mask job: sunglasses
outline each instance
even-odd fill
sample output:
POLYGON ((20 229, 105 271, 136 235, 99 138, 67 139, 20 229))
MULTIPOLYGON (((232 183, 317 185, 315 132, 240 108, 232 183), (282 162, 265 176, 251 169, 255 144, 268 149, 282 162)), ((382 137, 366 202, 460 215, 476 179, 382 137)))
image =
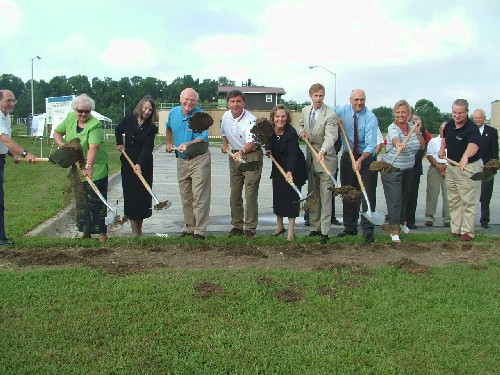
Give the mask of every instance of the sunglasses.
POLYGON ((83 110, 77 109, 77 112, 80 114, 88 114, 92 111, 90 110, 83 110))

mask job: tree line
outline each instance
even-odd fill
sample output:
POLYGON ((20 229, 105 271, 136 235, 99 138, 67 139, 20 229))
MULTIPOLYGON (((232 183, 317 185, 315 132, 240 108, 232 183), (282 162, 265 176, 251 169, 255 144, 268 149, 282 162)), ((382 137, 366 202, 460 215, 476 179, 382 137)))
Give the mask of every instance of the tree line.
MULTIPOLYGON (((115 124, 122 119, 125 105, 125 113, 130 114, 143 96, 150 95, 159 103, 178 103, 179 94, 185 87, 193 87, 199 94, 201 103, 214 103, 218 96, 218 86, 235 86, 235 82, 223 76, 216 80, 208 79, 195 79, 190 75, 176 78, 169 84, 165 81, 150 77, 143 78, 138 76, 124 77, 117 81, 107 77, 103 79, 95 77, 90 80, 86 75, 77 75, 72 77, 60 76, 53 77, 49 82, 43 80, 33 81, 34 114, 45 113, 45 98, 80 94, 84 92, 96 100, 96 111, 112 119, 115 124)), ((31 79, 24 83, 22 79, 11 74, 1 74, 0 79, 0 89, 10 89, 15 95, 18 102, 12 115, 17 118, 28 118, 31 113, 31 79)), ((450 113, 443 113, 430 101, 426 99, 420 99, 414 106, 416 114, 421 117, 425 128, 432 133, 437 133, 441 123, 451 118, 450 113)), ((372 110, 377 117, 381 131, 385 133, 394 119, 392 107, 381 106, 372 110)), ((291 108, 300 108, 310 102, 298 103, 292 100, 281 102, 291 108)))

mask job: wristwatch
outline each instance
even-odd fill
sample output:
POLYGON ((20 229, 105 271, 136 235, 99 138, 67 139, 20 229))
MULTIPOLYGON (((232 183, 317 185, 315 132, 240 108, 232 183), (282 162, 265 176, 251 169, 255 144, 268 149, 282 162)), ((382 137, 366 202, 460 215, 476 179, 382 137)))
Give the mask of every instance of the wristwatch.
POLYGON ((23 159, 27 154, 29 152, 25 149, 24 149, 21 155, 22 155, 23 159))

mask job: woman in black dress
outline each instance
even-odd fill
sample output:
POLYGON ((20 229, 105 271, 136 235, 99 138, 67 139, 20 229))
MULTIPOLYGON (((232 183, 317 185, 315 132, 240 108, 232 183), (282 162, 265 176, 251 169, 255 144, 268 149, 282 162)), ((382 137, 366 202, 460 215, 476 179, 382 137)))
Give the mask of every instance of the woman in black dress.
POLYGON ((124 199, 124 215, 130 219, 132 230, 133 237, 142 236, 142 230, 143 220, 152 215, 152 197, 143 185, 136 174, 141 173, 150 186, 152 186, 153 178, 153 157, 152 153, 154 146, 154 142, 155 136, 158 132, 158 127, 153 123, 156 116, 156 104, 152 97, 146 95, 138 103, 132 115, 125 117, 118 125, 115 132, 117 147, 119 151, 125 150, 127 154, 134 163, 133 169, 122 153, 120 158, 121 162, 121 168, 122 184, 124 199))
MULTIPOLYGON (((287 107, 280 104, 273 108, 270 115, 270 119, 274 126, 274 133, 271 139, 270 145, 270 149, 273 156, 287 174, 287 179, 293 181, 299 189, 304 185, 307 179, 306 164, 304 155, 298 144, 298 136, 296 130, 291 124, 291 116, 287 107)), ((291 202, 299 200, 298 195, 273 163, 271 175, 273 190, 273 211, 277 217, 277 227, 274 235, 279 236, 285 232, 283 218, 288 216, 288 234, 287 238, 290 242, 294 237, 295 218, 299 216, 300 206, 291 202)))

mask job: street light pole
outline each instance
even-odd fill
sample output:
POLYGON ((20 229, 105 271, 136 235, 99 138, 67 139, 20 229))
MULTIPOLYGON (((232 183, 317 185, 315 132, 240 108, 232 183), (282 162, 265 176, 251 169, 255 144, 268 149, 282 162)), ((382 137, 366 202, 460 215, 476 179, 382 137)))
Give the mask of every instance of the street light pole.
POLYGON ((31 95, 32 119, 34 115, 34 93, 33 82, 34 76, 33 72, 34 68, 34 60, 36 59, 40 60, 41 58, 40 56, 36 56, 31 59, 31 95))
POLYGON ((125 117, 125 95, 122 95, 123 101, 123 117, 125 117))
POLYGON ((313 66, 309 66, 309 69, 317 68, 321 68, 323 69, 334 76, 334 106, 336 106, 336 94, 337 88, 336 77, 337 77, 336 73, 333 72, 329 70, 322 66, 314 65, 313 66))

